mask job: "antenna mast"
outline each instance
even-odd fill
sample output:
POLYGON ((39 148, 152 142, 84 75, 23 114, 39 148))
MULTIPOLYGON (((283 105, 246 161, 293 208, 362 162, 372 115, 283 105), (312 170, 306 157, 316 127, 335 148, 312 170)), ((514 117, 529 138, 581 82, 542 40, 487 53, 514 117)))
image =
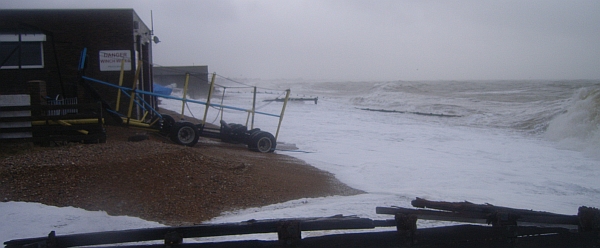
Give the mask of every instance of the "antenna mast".
POLYGON ((153 18, 153 14, 151 9, 151 35, 154 35, 154 31, 153 18))

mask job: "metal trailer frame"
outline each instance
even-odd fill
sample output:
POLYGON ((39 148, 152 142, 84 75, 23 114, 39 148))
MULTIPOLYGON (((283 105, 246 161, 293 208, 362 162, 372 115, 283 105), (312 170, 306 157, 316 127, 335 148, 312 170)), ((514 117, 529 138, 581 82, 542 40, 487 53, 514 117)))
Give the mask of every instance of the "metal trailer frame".
POLYGON ((112 87, 117 88, 117 97, 116 110, 112 110, 108 104, 103 104, 105 110, 114 117, 127 125, 159 132, 168 137, 175 143, 187 146, 194 146, 198 141, 199 137, 218 138, 225 142, 229 142, 246 144, 250 150, 266 153, 276 151, 277 139, 291 90, 285 89, 286 93, 280 115, 255 110, 256 96, 256 87, 254 87, 253 107, 249 110, 243 108, 212 103, 210 101, 214 89, 216 73, 213 73, 206 102, 186 98, 189 76, 186 72, 183 97, 181 98, 137 89, 137 84, 143 60, 138 61, 132 89, 123 86, 124 64, 125 60, 121 60, 121 68, 119 84, 117 85, 97 79, 85 76, 84 72, 87 55, 87 47, 81 53, 80 63, 78 67, 81 83, 91 89, 87 82, 93 82, 112 87), (182 101, 182 118, 184 113, 184 108, 188 102, 197 104, 206 105, 201 125, 183 121, 177 121, 171 116, 161 114, 143 99, 142 95, 146 95, 182 101), (206 126, 206 119, 209 107, 216 107, 222 109, 229 109, 239 111, 248 112, 248 118, 253 117, 250 128, 240 124, 227 123, 221 119, 219 128, 211 128, 206 126), (253 127, 255 114, 280 118, 275 135, 253 127), (121 93, 130 99, 126 117, 119 113, 121 93), (139 120, 131 117, 134 104, 144 110, 144 115, 139 120), (149 122, 145 121, 149 111, 158 117, 149 122))

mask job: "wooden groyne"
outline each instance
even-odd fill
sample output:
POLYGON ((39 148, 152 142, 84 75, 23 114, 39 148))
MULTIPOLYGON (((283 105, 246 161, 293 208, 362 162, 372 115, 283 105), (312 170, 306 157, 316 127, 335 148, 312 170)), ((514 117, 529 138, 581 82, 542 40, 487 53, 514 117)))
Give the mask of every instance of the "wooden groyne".
POLYGON ((461 115, 441 114, 433 113, 418 112, 412 111, 388 110, 390 109, 379 109, 363 108, 359 108, 357 109, 368 111, 380 112, 389 113, 393 113, 410 114, 421 115, 425 116, 444 117, 464 117, 461 115))
MULTIPOLYGON (((313 101, 316 105, 318 101, 318 97, 305 97, 295 98, 291 97, 287 99, 289 100, 287 101, 298 101, 302 102, 307 101, 313 101)), ((283 98, 277 98, 273 99, 267 99, 262 101, 267 102, 274 102, 272 101, 279 102, 283 102, 286 100, 283 98)))
POLYGON ((468 202, 435 202, 418 198, 411 203, 416 209, 396 207, 379 207, 375 210, 378 214, 393 215, 394 219, 375 220, 350 216, 336 216, 321 218, 308 218, 257 220, 252 220, 236 223, 209 224, 181 227, 166 227, 65 235, 60 236, 52 231, 47 237, 13 240, 4 243, 6 248, 44 247, 57 248, 106 245, 135 248, 167 247, 598 247, 600 243, 600 209, 585 207, 580 207, 577 215, 567 215, 494 206, 489 204, 475 204, 468 202), (231 235, 262 234, 260 233, 277 233, 277 240, 246 240, 236 241, 202 242, 201 238, 231 235), (481 224, 463 224, 417 229, 417 220, 432 220, 475 223, 481 224), (303 238, 302 233, 308 231, 326 231, 337 230, 334 234, 303 238), (142 241, 154 241, 154 243, 130 243, 142 241), (395 227, 392 231, 381 227, 395 227))

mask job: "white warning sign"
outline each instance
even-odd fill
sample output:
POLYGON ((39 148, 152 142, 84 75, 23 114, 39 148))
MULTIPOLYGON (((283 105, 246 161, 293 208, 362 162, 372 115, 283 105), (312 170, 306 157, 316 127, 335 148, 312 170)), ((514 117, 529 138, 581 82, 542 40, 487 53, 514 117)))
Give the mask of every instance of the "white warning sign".
POLYGON ((121 61, 123 60, 125 61, 124 66, 125 71, 131 71, 131 50, 99 50, 99 57, 100 71, 121 71, 121 61))

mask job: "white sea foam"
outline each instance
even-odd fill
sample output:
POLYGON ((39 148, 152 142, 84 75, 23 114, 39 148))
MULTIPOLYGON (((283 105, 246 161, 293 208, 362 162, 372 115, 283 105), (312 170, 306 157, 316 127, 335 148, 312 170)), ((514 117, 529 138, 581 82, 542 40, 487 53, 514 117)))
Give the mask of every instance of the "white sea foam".
MULTIPOLYGON (((308 103, 295 103, 288 106, 279 140, 296 144, 300 149, 311 153, 283 153, 300 158, 317 167, 334 173, 342 182, 367 192, 370 204, 360 204, 365 208, 351 213, 373 217, 374 206, 389 204, 386 199, 406 199, 422 197, 438 200, 465 200, 573 214, 579 205, 593 205, 600 194, 600 186, 595 179, 600 173, 597 158, 588 156, 580 150, 564 150, 559 142, 546 139, 546 128, 553 122, 558 122, 562 112, 573 112, 570 108, 593 110, 593 107, 573 107, 572 94, 585 87, 598 88, 598 82, 487 81, 483 82, 407 82, 359 83, 340 82, 288 84, 297 94, 316 95, 320 97, 319 104, 308 103), (452 118, 414 114, 410 111, 426 113, 459 113, 462 117, 452 118), (378 112, 360 110, 366 108, 396 110, 400 112, 378 112)), ((292 213, 314 212, 305 206, 283 207, 292 213)), ((341 205, 356 203, 357 197, 331 200, 341 205)), ((262 215, 254 211, 234 218, 252 218, 262 215)), ((581 145, 595 138, 577 139, 581 145)), ((349 214, 343 206, 336 212, 349 214)), ((217 221, 228 221, 229 215, 217 221)))
POLYGON ((563 113, 557 116, 550 122, 545 135, 550 139, 559 143, 559 147, 585 152, 586 154, 600 158, 600 122, 600 87, 586 87, 578 90, 569 102, 568 106, 563 113))
MULTIPOLYGON (((432 200, 467 201, 575 215, 579 206, 599 207, 600 191, 600 157, 589 156, 598 152, 598 95, 599 83, 586 81, 553 82, 504 81, 500 82, 344 82, 322 83, 256 82, 260 85, 281 90, 291 87, 293 96, 319 96, 319 102, 291 102, 287 107, 278 141, 294 144, 303 152, 275 151, 299 158, 318 168, 331 172, 341 181, 367 193, 348 197, 337 196, 312 199, 301 199, 268 206, 226 213, 210 222, 231 222, 258 219, 329 216, 339 214, 379 219, 391 218, 374 213, 377 206, 410 206, 410 200, 420 197, 432 200), (449 113, 460 113, 461 117, 452 118, 393 112, 389 113, 360 110, 365 107, 406 111, 410 110, 449 113)), ((85 216, 79 212, 67 209, 70 214, 48 218, 21 218, 10 223, 10 229, 15 230, 0 237, 5 240, 46 234, 57 225, 73 226, 67 233, 81 225, 72 216, 85 216), (41 225, 37 221, 54 224, 41 225)), ((253 95, 246 89, 226 89, 223 104, 250 109, 253 95)), ((257 107, 261 111, 279 114, 281 103, 268 103, 261 100, 280 96, 281 92, 260 91, 257 107)), ((270 132, 276 132, 277 118, 256 115, 255 126, 270 132)), ((33 210, 10 203, 0 203, 0 207, 11 216, 26 215, 33 210)), ((246 124, 247 112, 225 110, 224 121, 246 124)), ((190 103, 185 109, 187 115, 203 118, 204 106, 190 103)), ((164 99, 160 107, 181 112, 181 102, 164 99)), ((217 123, 221 116, 216 108, 211 108, 206 120, 217 123)), ((114 224, 126 228, 143 225, 129 219, 123 224, 114 224)), ((446 224, 444 223, 419 221, 419 227, 446 224)), ((104 230, 102 225, 97 224, 81 231, 104 230)), ((112 224, 115 220, 111 217, 101 220, 112 224)), ((211 102, 221 103, 220 97, 215 97, 211 102)), ((41 213, 50 209, 42 208, 34 211, 41 213)))

